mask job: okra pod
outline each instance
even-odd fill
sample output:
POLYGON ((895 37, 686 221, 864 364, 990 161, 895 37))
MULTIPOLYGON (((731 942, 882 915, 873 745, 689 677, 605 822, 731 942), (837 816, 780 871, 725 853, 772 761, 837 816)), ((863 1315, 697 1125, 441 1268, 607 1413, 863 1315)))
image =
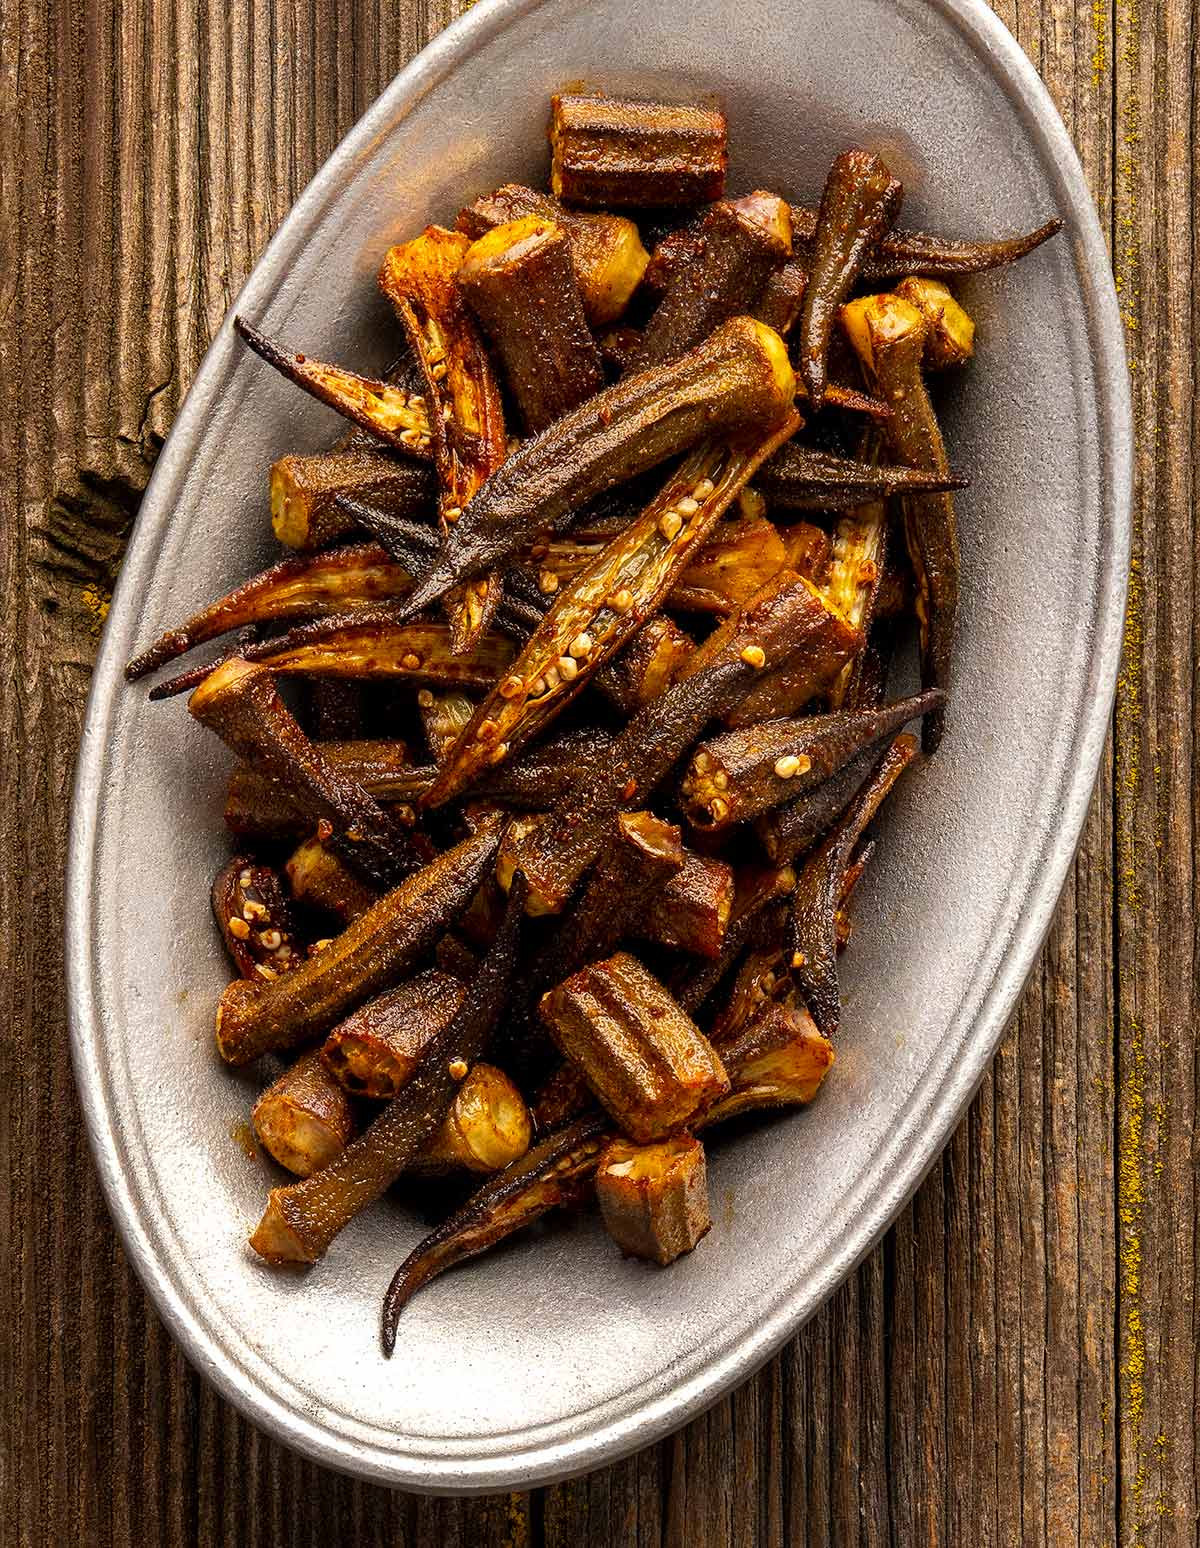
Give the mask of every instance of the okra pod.
POLYGON ((458 274, 458 283, 493 344, 527 433, 536 434, 603 388, 605 381, 599 349, 589 329, 572 264, 569 239, 563 227, 537 216, 527 216, 492 229, 468 248, 458 274))
POLYGON ((343 926, 352 922, 369 909, 380 897, 379 888, 367 882, 333 852, 319 833, 311 835, 298 845, 289 857, 284 867, 293 899, 304 907, 336 918, 343 926))
POLYGON ((721 201, 710 206, 695 229, 684 255, 671 266, 663 294, 645 328, 633 363, 635 370, 665 363, 698 344, 716 327, 735 315, 755 312, 757 301, 770 274, 784 263, 791 253, 791 214, 784 201, 766 194, 751 196, 759 202, 751 211, 742 202, 721 201))
POLYGON ((436 507, 436 480, 430 465, 397 458, 381 449, 353 447, 309 455, 287 454, 272 465, 270 477, 270 504, 273 532, 282 545, 301 551, 319 550, 355 531, 357 525, 341 501, 347 498, 370 502, 374 506, 408 518, 430 516, 436 507))
POLYGON ((835 827, 799 868, 796 886, 792 894, 789 922, 791 974, 797 990, 820 1031, 830 1039, 836 1035, 840 1017, 840 995, 838 973, 838 915, 855 846, 898 778, 918 752, 916 739, 904 733, 896 737, 835 827))
POLYGON ((299 966, 304 961, 303 950, 299 947, 288 901, 276 872, 270 867, 238 855, 219 871, 211 890, 212 908, 225 944, 240 977, 266 980, 299 966))
POLYGON ((548 195, 521 185, 507 184, 460 210, 456 225, 474 241, 496 226, 531 215, 554 222, 567 232, 574 271, 588 322, 598 328, 612 323, 621 316, 642 279, 649 259, 634 221, 609 213, 589 213, 570 209, 548 195))
POLYGON ((241 317, 234 317, 234 329, 255 353, 296 385, 384 443, 413 457, 431 456, 431 423, 423 396, 382 380, 366 377, 336 365, 315 360, 305 354, 292 352, 259 331, 241 317))
POLYGON ((752 309, 752 315, 785 337, 791 332, 799 318, 808 282, 808 272, 803 263, 793 260, 785 263, 769 275, 756 303, 752 309))
POLYGON ((720 955, 734 899, 734 873, 732 867, 720 859, 686 851, 680 869, 651 897, 636 917, 634 933, 643 939, 711 959, 720 955))
POLYGON ((528 1151, 532 1133, 532 1116, 519 1090, 505 1073, 489 1063, 477 1062, 459 1086, 445 1119, 424 1150, 417 1155, 409 1170, 426 1176, 461 1170, 478 1173, 496 1173, 516 1161, 528 1151))
POLYGON ((622 650, 595 673, 595 685, 617 709, 627 716, 659 696, 666 688, 695 649, 694 641, 666 615, 658 614, 648 620, 622 650))
POLYGON ((835 774, 859 754, 875 747, 909 722, 940 707, 945 697, 936 690, 880 708, 846 711, 797 719, 785 717, 734 730, 702 744, 693 756, 681 786, 681 801, 686 816, 697 827, 711 831, 750 820, 761 812, 803 796, 835 774))
POLYGON ((388 893, 300 968, 266 984, 234 983, 224 992, 217 1013, 216 1035, 219 1050, 226 1061, 241 1066, 269 1051, 296 1046, 326 1033, 345 1015, 407 971, 434 943, 476 890, 492 862, 503 830, 502 819, 497 814, 483 819, 466 839, 388 893))
POLYGON ((727 162, 727 122, 718 109, 625 100, 597 95, 560 94, 553 97, 550 130, 552 192, 569 204, 593 207, 651 208, 694 204, 719 199, 724 191, 727 162))
POLYGON ((354 1136, 356 1127, 351 1099, 322 1063, 319 1049, 306 1052, 259 1096, 252 1111, 252 1125, 261 1144, 280 1165, 301 1178, 309 1177, 337 1157, 354 1136))
MULTIPOLYGON (((871 379, 877 382, 894 409, 882 432, 895 459, 909 467, 946 474, 948 462, 940 429, 920 370, 927 331, 923 315, 915 306, 899 297, 884 295, 863 298, 843 308, 843 324, 871 379)), ((902 503, 906 543, 917 583, 916 609, 920 628, 922 685, 949 694, 959 592, 960 560, 954 502, 949 492, 905 495, 902 503)), ((924 721, 923 744, 927 752, 935 751, 944 730, 944 709, 924 721)))
MULTIPOLYGON (((874 283, 909 275, 945 278, 988 271, 1026 256, 1059 231, 1064 223, 1056 216, 1028 232, 1010 238, 988 241, 954 239, 917 230, 895 228, 885 233, 864 258, 860 272, 863 280, 874 283)), ((818 213, 817 208, 793 204, 791 208, 794 237, 797 248, 811 244, 817 228, 818 213)))
POLYGON ((583 968, 548 993, 539 1004, 539 1012, 565 1056, 582 1069, 596 1097, 630 1138, 645 1144, 686 1127, 729 1088, 728 1078, 713 1048, 659 982, 629 953, 621 953, 583 968))
POLYGON ((332 827, 331 840, 340 856, 378 884, 393 884, 413 868, 412 852, 401 829, 370 795, 309 740, 281 699, 269 671, 241 658, 233 658, 210 674, 189 699, 189 711, 202 724, 215 731, 237 755, 280 784, 291 800, 315 821, 324 821, 332 827))
MULTIPOLYGON (((320 754, 380 801, 412 801, 432 778, 432 768, 413 766, 406 744, 400 741, 331 741, 320 743, 320 754)), ((238 764, 231 773, 227 789, 225 819, 232 832, 263 840, 288 839, 312 827, 305 812, 291 799, 285 789, 251 764, 238 764)))
POLYGON ((331 552, 287 558, 245 582, 164 635, 127 665, 124 676, 131 682, 159 668, 195 646, 252 624, 312 617, 370 605, 404 595, 411 587, 411 575, 376 543, 347 546, 331 552))
POLYGON ((411 1076, 431 1044, 459 1014, 466 996, 466 986, 445 972, 431 968, 398 987, 372 999, 334 1027, 322 1045, 321 1054, 329 1071, 349 1093, 378 1099, 392 1099, 411 1076))
POLYGON ((896 220, 902 202, 903 188, 878 156, 859 148, 837 156, 827 177, 813 238, 808 281, 799 318, 800 374, 813 409, 820 407, 826 393, 828 346, 839 309, 849 295, 864 258, 896 220))
POLYGON ((544 728, 585 685, 594 671, 620 648, 658 606, 688 561, 761 461, 790 430, 795 417, 787 417, 776 429, 723 442, 707 442, 687 455, 646 510, 558 592, 551 607, 515 661, 475 712, 424 799, 428 806, 438 806, 469 784, 483 769, 504 760, 544 728))
POLYGON ((690 560, 670 592, 666 605, 678 610, 727 615, 737 610, 776 573, 789 565, 788 551, 779 533, 771 523, 760 517, 724 520, 716 525, 704 545, 690 560))
POLYGON ((698 347, 673 362, 624 378, 522 445, 486 483, 447 536, 446 547, 404 605, 410 615, 419 612, 449 589, 525 547, 599 494, 683 452, 702 439, 715 439, 751 427, 764 431, 784 421, 794 395, 794 375, 779 335, 745 317, 725 323, 698 347))
POLYGON ((801 446, 793 440, 780 447, 763 465, 756 477, 756 485, 773 509, 810 511, 843 510, 870 500, 919 492, 966 488, 970 480, 952 473, 885 465, 839 457, 812 447, 801 446))
POLYGON ((252 1246, 271 1264, 319 1261, 337 1234, 361 1211, 375 1201, 420 1154, 445 1118, 460 1083, 480 1057, 498 1017, 515 955, 521 912, 519 889, 458 1015, 426 1045, 422 1056, 398 1093, 373 1123, 320 1173, 307 1180, 271 1191, 265 1213, 250 1241, 252 1246))

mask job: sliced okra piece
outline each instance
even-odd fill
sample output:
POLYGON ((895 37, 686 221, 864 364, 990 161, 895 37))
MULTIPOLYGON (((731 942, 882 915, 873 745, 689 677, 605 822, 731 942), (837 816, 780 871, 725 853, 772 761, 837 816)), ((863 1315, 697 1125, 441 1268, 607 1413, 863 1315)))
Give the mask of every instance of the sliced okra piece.
POLYGON ((903 188, 876 154, 855 148, 836 157, 825 184, 811 250, 809 276, 799 320, 800 375, 813 408, 820 408, 826 392, 828 348, 839 308, 848 297, 867 253, 894 223, 903 199, 903 188))
POLYGON ((783 539, 772 524, 760 516, 726 520, 716 525, 704 545, 687 564, 669 595, 666 605, 678 610, 727 615, 735 611, 779 570, 789 566, 788 552, 783 539))
POLYGON ((352 1104, 345 1090, 327 1070, 317 1049, 307 1051, 260 1095, 252 1111, 252 1125, 259 1141, 278 1164, 299 1177, 308 1177, 330 1163, 354 1137, 356 1126, 352 1104))
MULTIPOLYGON (((894 409, 882 431, 891 453, 901 464, 946 475, 948 462, 938 422, 924 382, 922 364, 927 328, 922 312, 909 301, 887 294, 862 298, 843 307, 842 321, 869 377, 879 385, 894 409)), ((916 609, 920 628, 922 685, 949 694, 960 582, 960 557, 953 497, 948 492, 905 495, 902 502, 905 538, 917 585, 916 609)), ((935 751, 944 730, 944 709, 924 721, 923 744, 927 752, 935 751)))
POLYGON ((686 851, 682 866, 649 901, 639 916, 634 933, 642 938, 698 956, 714 959, 720 955, 734 900, 735 884, 733 868, 721 859, 686 851))
POLYGON ((595 685, 617 709, 628 716, 663 693, 695 649, 695 642, 669 616, 658 614, 648 620, 620 652, 597 671, 595 677, 595 685))
POLYGON ((711 1227, 703 1143, 689 1135, 678 1135, 656 1143, 639 1145, 619 1136, 611 1141, 599 1159, 596 1174, 596 1191, 605 1227, 624 1255, 635 1256, 666 1266, 694 1248, 711 1227))
POLYGON ((605 381, 599 348, 590 332, 574 272, 568 235, 562 227, 539 216, 526 216, 492 229, 466 249, 457 282, 493 344, 527 433, 536 434, 603 388, 605 381))
POLYGON ((321 1048, 322 1058, 333 1076, 352 1094, 379 1099, 392 1099, 415 1071, 430 1044, 460 1012, 467 993, 463 983, 435 967, 367 1002, 332 1029, 321 1048))
POLYGON ((811 581, 818 589, 826 589, 832 556, 832 544, 828 533, 816 524, 801 520, 790 523, 781 534, 786 553, 786 565, 811 581))
POLYGON ((328 552, 287 558, 256 575, 164 635, 127 665, 124 676, 131 682, 161 667, 195 646, 251 624, 305 618, 344 611, 404 595, 411 588, 411 575, 377 544, 365 542, 328 552))
MULTIPOLYGON (((425 379, 434 462, 440 488, 440 514, 448 532, 484 482, 506 459, 508 447, 501 393, 488 353, 456 280, 471 241, 461 233, 430 225, 419 237, 389 249, 380 271, 379 285, 394 306, 425 379)), ((454 650, 461 652, 473 647, 491 620, 500 596, 500 581, 494 574, 461 589, 447 604, 454 650)))
POLYGON ((445 548, 404 605, 414 615, 451 588, 528 546, 597 496, 697 444, 745 430, 765 431, 780 424, 790 410, 796 380, 781 339, 773 332, 745 317, 724 324, 699 346, 673 362, 625 377, 526 442, 488 480, 448 534, 445 548))
POLYGON ((733 1089, 709 1110, 706 1127, 747 1112, 807 1104, 814 1099, 836 1056, 831 1042, 819 1032, 809 1013, 801 1005, 770 1002, 764 1005, 736 1036, 721 1044, 722 1056, 727 1062, 733 1089))
POLYGON ((569 204, 591 207, 653 208, 695 204, 719 199, 724 191, 727 162, 727 122, 719 109, 635 101, 598 95, 560 94, 553 97, 550 130, 552 192, 569 204))
POLYGON ((798 869, 796 886, 792 894, 789 921, 790 972, 798 992, 821 1032, 830 1039, 836 1035, 841 1009, 838 974, 839 914, 854 853, 865 830, 896 781, 917 754, 917 740, 903 733, 896 737, 835 827, 798 869))
POLYGON ((756 312, 756 303, 769 276, 791 255, 790 210, 784 201, 767 194, 750 196, 758 203, 748 209, 745 201, 721 201, 709 207, 693 232, 685 254, 671 266, 662 296, 644 330, 633 368, 645 368, 671 360, 703 340, 719 324, 736 315, 756 312))
POLYGON ((380 898, 379 888, 366 881, 340 859, 318 832, 307 837, 294 849, 285 864, 285 870, 292 896, 298 904, 337 919, 344 927, 366 912, 380 898))
POLYGON ((609 213, 590 213, 570 209, 550 196, 521 185, 507 184, 460 211, 455 224, 474 241, 495 227, 530 215, 554 222, 567 232, 576 279, 589 323, 598 328, 612 323, 621 316, 642 279, 649 259, 636 224, 630 219, 609 213))
POLYGON ((483 819, 468 837, 388 893, 299 968, 265 984, 235 983, 224 992, 217 1013, 216 1033, 219 1053, 230 1064, 245 1065, 266 1052, 303 1044, 330 1030, 345 1015, 401 976, 429 950, 473 894, 490 867, 504 827, 499 815, 483 819))
POLYGON ((433 761, 440 768, 453 745, 476 711, 477 701, 455 689, 436 692, 431 689, 421 689, 417 696, 418 709, 433 761))
POLYGON ((266 980, 299 966, 305 957, 298 943, 288 901, 274 868, 237 855, 216 875, 211 894, 213 911, 226 947, 241 978, 266 980))
POLYGON ((729 1088, 728 1078, 712 1046, 656 978, 631 954, 620 952, 605 960, 587 965, 544 996, 539 1006, 540 1014, 564 1055, 582 1070, 599 1101, 630 1138, 645 1144, 686 1127, 729 1088))
POLYGON ((686 816, 697 827, 711 831, 749 820, 769 808, 795 800, 824 782, 865 750, 872 749, 910 721, 933 711, 945 701, 941 692, 933 691, 878 708, 844 711, 802 718, 781 718, 734 730, 703 743, 692 757, 681 786, 681 802, 686 816))
POLYGON ((477 1173, 496 1173, 520 1159, 528 1150, 532 1135, 532 1120, 527 1104, 512 1079, 494 1065, 482 1061, 475 1064, 459 1086, 446 1117, 425 1148, 416 1157, 408 1170, 423 1175, 438 1175, 461 1170, 477 1173))
POLYGON ((424 800, 430 807, 444 802, 474 780, 486 767, 502 762, 544 728, 655 611, 695 551, 762 460, 790 432, 794 417, 786 417, 780 425, 761 434, 701 445, 686 456, 645 511, 568 582, 557 589, 551 607, 514 662, 475 713, 424 800))
POLYGON ((369 1127, 317 1175, 298 1183, 272 1190, 263 1216, 250 1240, 253 1248, 270 1264, 319 1261, 337 1234, 358 1214, 376 1200, 417 1159, 447 1115, 459 1085, 482 1054, 499 1014, 516 953, 521 908, 518 890, 504 923, 469 989, 460 1013, 426 1045, 423 1054, 399 1091, 369 1127))
POLYGON ((431 423, 425 398, 387 381, 366 377, 339 366, 315 360, 305 354, 292 352, 259 331, 241 317, 234 317, 235 330, 254 352, 296 385, 384 443, 413 457, 431 457, 431 423))
POLYGON ((406 518, 428 518, 436 508, 436 480, 431 466, 394 457, 383 450, 350 447, 311 455, 287 454, 272 465, 270 476, 270 505, 273 531, 280 542, 297 551, 320 550, 358 529, 343 499, 357 499, 406 518))
POLYGON ((356 781, 325 756, 319 744, 311 742, 282 701, 268 670, 236 657, 218 668, 195 690, 189 701, 189 711, 199 722, 215 732, 240 757, 277 782, 311 819, 331 825, 330 841, 341 857, 377 884, 393 885, 414 868, 414 857, 403 830, 356 781))
POLYGON ((895 294, 915 305, 926 320, 926 335, 923 363, 928 370, 937 370, 964 364, 974 353, 974 321, 941 280, 910 275, 895 287, 895 294))

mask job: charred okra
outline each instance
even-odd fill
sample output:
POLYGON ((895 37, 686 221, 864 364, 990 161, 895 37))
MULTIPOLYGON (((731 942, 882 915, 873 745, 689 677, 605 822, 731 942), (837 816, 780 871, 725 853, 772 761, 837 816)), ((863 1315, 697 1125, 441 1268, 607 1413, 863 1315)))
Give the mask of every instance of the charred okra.
MULTIPOLYGON (((864 258, 860 272, 863 279, 870 283, 912 275, 945 278, 988 271, 1020 259, 1032 252, 1061 229, 1063 221, 1056 217, 1027 232, 1011 238, 990 241, 960 240, 916 230, 895 228, 885 233, 864 258)), ((817 208, 793 204, 791 208, 794 236, 797 247, 806 252, 816 232, 818 217, 817 208)))
POLYGON ((502 820, 496 815, 482 821, 470 836, 387 894, 300 968, 266 984, 235 983, 225 991, 217 1011, 216 1030, 218 1048, 225 1061, 242 1066, 268 1051, 297 1046, 327 1032, 350 1011, 404 973, 428 950, 473 894, 490 866, 502 833, 502 820))
POLYGON ((878 156, 857 148, 836 157, 825 184, 812 245, 808 282, 799 319, 800 374, 813 409, 820 408, 826 392, 828 347, 839 308, 849 294, 867 253, 894 223, 902 202, 903 189, 878 156))
POLYGON ((605 382, 600 353, 588 327, 571 260, 569 240, 563 228, 538 216, 527 216, 492 229, 468 248, 458 274, 458 283, 493 344, 527 433, 536 434, 603 388, 605 382))
POLYGON ((331 552, 285 559, 233 590, 166 634, 126 666, 126 680, 135 681, 202 643, 251 624, 311 617, 370 605, 405 594, 411 588, 411 576, 375 543, 348 546, 331 552))
POLYGON ((850 761, 902 728, 906 723, 939 707, 945 701, 941 692, 931 691, 882 708, 842 712, 799 719, 778 719, 735 730, 704 743, 693 756, 681 787, 682 806, 691 823, 711 831, 749 820, 769 808, 799 798, 834 775, 850 761))
POLYGON ((649 258, 633 220, 608 213, 589 213, 569 209, 554 198, 521 185, 507 184, 460 211, 456 225, 475 241, 495 227, 530 215, 553 222, 567 233, 575 276, 589 323, 598 329, 619 319, 644 275, 649 258))
POLYGON ((271 867, 237 856, 219 871, 212 888, 212 907, 225 944, 241 978, 267 980, 298 967, 304 960, 303 951, 298 946, 289 904, 276 873, 271 867))
MULTIPOLYGON (((313 827, 306 812, 290 798, 285 787, 250 764, 238 764, 231 773, 227 789, 225 820, 233 833, 267 841, 292 839, 313 827)), ((320 743, 321 754, 376 798, 386 801, 411 801, 432 778, 432 770, 413 767, 406 745, 399 741, 333 741, 320 743)))
POLYGON ((699 442, 743 430, 777 427, 789 412, 796 379, 781 339, 764 326, 744 317, 727 322, 700 345, 672 363, 640 372, 611 386, 522 445, 486 483, 448 534, 445 549, 404 606, 413 615, 455 586, 523 548, 604 491, 654 467, 699 442))
POLYGON ((846 459, 792 441, 784 445, 765 463, 756 476, 756 485, 773 509, 813 511, 846 509, 870 500, 916 492, 966 488, 970 480, 952 474, 846 459))
POLYGON ((836 1035, 840 1017, 840 997, 837 960, 838 944, 838 913, 855 850, 866 828, 900 775, 917 753, 916 739, 904 733, 896 738, 839 822, 798 871, 796 886, 792 894, 789 930, 791 951, 791 974, 798 991, 820 1031, 829 1039, 836 1035))
POLYGON ((685 458, 647 509, 556 594, 554 603, 511 667, 476 711, 424 799, 428 806, 440 805, 472 781, 486 767, 503 761, 540 731, 585 686, 592 673, 624 644, 661 602, 688 561, 762 459, 792 430, 787 409, 782 423, 757 435, 704 444, 685 458))
POLYGON ((305 1179, 331 1162, 353 1138, 356 1126, 350 1098, 322 1063, 319 1050, 309 1050, 263 1092, 253 1107, 252 1124, 259 1141, 280 1166, 305 1179))
POLYGON ((675 358, 704 339, 716 326, 736 315, 755 312, 757 301, 770 274, 784 263, 791 253, 791 212, 783 200, 767 194, 751 196, 759 202, 751 211, 741 201, 712 204, 699 223, 684 256, 671 267, 663 296, 646 326, 634 362, 634 369, 661 364, 675 358))
POLYGON ((300 388, 332 408, 382 442, 412 456, 431 456, 431 424, 424 398, 386 381, 365 377, 341 367, 312 359, 304 354, 293 353, 260 332, 239 316, 233 322, 240 337, 263 359, 300 388))
POLYGON ((724 114, 716 109, 624 100, 596 95, 560 94, 552 99, 551 135, 551 184, 554 195, 570 204, 592 207, 654 207, 688 205, 719 199, 724 189, 727 161, 727 126, 724 114))
POLYGON ((299 844, 286 861, 285 870, 292 896, 299 905, 336 918, 343 925, 351 923, 373 905, 380 895, 379 888, 368 883, 333 852, 318 831, 299 844))
POLYGON ((306 736, 281 699, 269 672, 241 658, 234 658, 212 672, 190 697, 188 710, 201 723, 217 733, 235 753, 282 786, 291 801, 315 821, 325 821, 332 827, 331 840, 340 856, 378 884, 393 884, 414 869, 411 849, 398 825, 354 779, 348 777, 306 736))
POLYGON ((654 1141, 688 1126, 730 1086, 716 1052, 661 984, 633 956, 619 952, 611 958, 585 967, 544 996, 538 1009, 564 1055, 582 1070, 597 1098, 630 1138, 642 1143, 654 1141))
POLYGON ((611 1141, 599 1159, 596 1174, 596 1191, 605 1227, 624 1254, 640 1257, 665 1266, 695 1247, 710 1227, 704 1147, 696 1138, 684 1135, 643 1146, 619 1137, 611 1141))
MULTIPOLYGON (((485 348, 456 280, 470 243, 463 234, 430 225, 417 239, 389 249, 380 272, 380 286, 396 310, 425 379, 434 459, 440 487, 440 513, 447 528, 457 521, 482 484, 503 463, 508 451, 501 392, 485 348)), ((467 587, 448 603, 456 652, 472 647, 489 623, 500 598, 500 580, 494 575, 467 587)))
POLYGON ((515 956, 521 909, 519 891, 513 899, 497 937, 469 990, 459 1015, 426 1045, 423 1055, 400 1091, 364 1133, 314 1177, 270 1192, 267 1208, 250 1242, 254 1249, 270 1263, 316 1262, 347 1223, 376 1199, 415 1161, 445 1118, 460 1083, 479 1059, 498 1017, 515 956))
MULTIPOLYGON (((925 385, 921 369, 927 331, 924 315, 911 303, 891 294, 859 299, 843 308, 842 321, 867 373, 887 397, 894 411, 882 430, 892 453, 903 465, 944 475, 948 472, 948 461, 938 422, 925 385)), ((902 503, 906 543, 918 586, 916 610, 920 627, 922 685, 949 693, 959 591, 960 561, 954 502, 949 492, 905 495, 902 503)), ((944 710, 926 719, 922 741, 927 752, 935 751, 944 730, 944 710)))
POLYGON ((466 996, 465 986, 445 972, 433 968, 361 1006, 331 1031, 321 1049, 327 1069, 351 1093, 378 1099, 392 1099, 415 1071, 429 1045, 458 1016, 466 996))

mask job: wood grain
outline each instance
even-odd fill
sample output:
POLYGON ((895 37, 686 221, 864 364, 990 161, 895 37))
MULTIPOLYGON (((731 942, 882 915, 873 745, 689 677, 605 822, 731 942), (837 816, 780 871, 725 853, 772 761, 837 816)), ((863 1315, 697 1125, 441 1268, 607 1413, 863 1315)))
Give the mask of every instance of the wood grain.
POLYGON ((329 1475, 257 1434, 190 1371, 146 1304, 117 1246, 86 1154, 65 1051, 60 884, 72 763, 99 625, 144 483, 183 391, 232 295, 304 184, 395 71, 456 14, 448 0, 76 0, 0 0, 0 83, 15 112, 0 139, 0 458, 2 480, 0 734, 5 751, 4 866, 0 876, 1 1211, 0 1542, 9 1545, 460 1545, 464 1548, 760 1544, 778 1548, 1041 1544, 1107 1548, 1194 1543, 1197 1530, 1197 802, 1196 265, 1197 12, 1186 0, 998 0, 997 9, 1042 73, 1074 137, 1111 244, 1129 335, 1139 439, 1134 581, 1113 739, 1073 873, 1018 1015, 967 1117, 913 1203, 877 1251, 774 1363, 682 1433, 607 1471, 535 1494, 460 1503, 410 1498, 329 1475))

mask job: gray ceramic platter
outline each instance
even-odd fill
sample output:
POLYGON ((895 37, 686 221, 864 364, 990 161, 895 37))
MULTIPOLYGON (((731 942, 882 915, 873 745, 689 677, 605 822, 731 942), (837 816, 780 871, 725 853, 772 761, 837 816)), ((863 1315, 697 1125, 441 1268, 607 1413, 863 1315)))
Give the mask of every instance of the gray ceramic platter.
POLYGON ((265 469, 280 452, 328 444, 334 418, 263 367, 222 327, 187 398, 148 491, 104 635, 80 757, 68 877, 67 950, 75 1066, 96 1161, 125 1246, 162 1315, 196 1366, 255 1422, 324 1463, 411 1489, 468 1492, 541 1482, 610 1461, 681 1423, 749 1374, 819 1306, 884 1230, 937 1154, 985 1070, 1047 926, 1079 834, 1104 739, 1117 661, 1129 528, 1130 422, 1121 331, 1103 243, 1077 160, 1047 94, 1007 31, 975 0, 852 0, 784 6, 762 0, 483 0, 398 78, 316 178, 256 268, 237 308, 299 347, 365 367, 382 365, 398 336, 373 283, 385 247, 501 181, 545 176, 544 127, 550 91, 576 79, 668 98, 715 93, 731 117, 731 186, 815 197, 832 154, 854 142, 880 149, 907 185, 904 220, 958 234, 1005 235, 1061 212, 1066 232, 1020 266, 963 285, 978 324, 978 357, 945 405, 952 461, 975 480, 961 504, 965 591, 952 726, 936 762, 907 779, 888 811, 845 967, 847 1002, 837 1064, 815 1106, 711 1148, 714 1228, 697 1252, 663 1272, 621 1258, 593 1217, 530 1234, 427 1289, 404 1315, 397 1358, 385 1363, 376 1343, 381 1291, 422 1228, 398 1203, 379 1206, 345 1233, 326 1262, 306 1275, 271 1273, 244 1245, 276 1173, 234 1143, 257 1083, 220 1067, 211 1042, 212 1007, 229 971, 206 904, 209 879, 228 852, 220 816, 227 754, 191 724, 181 701, 153 707, 119 675, 135 646, 271 559, 265 469))

